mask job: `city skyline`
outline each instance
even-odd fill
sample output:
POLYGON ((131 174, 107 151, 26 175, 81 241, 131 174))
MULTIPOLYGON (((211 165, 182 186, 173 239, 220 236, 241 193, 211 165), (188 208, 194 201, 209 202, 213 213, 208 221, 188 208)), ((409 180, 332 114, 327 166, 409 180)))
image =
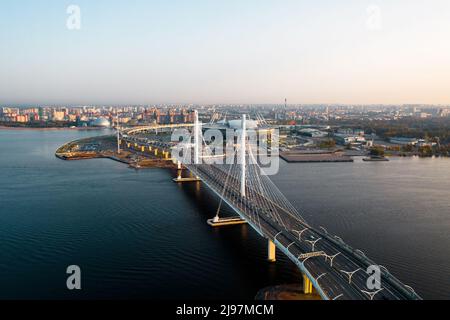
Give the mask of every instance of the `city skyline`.
POLYGON ((205 1, 181 2, 143 1, 91 2, 83 0, 72 3, 65 1, 7 1, 2 3, 0 13, 0 41, 5 49, 0 51, 0 105, 35 104, 105 105, 116 104, 281 104, 286 96, 290 104, 450 104, 450 44, 444 40, 450 25, 450 3, 438 0, 431 5, 421 1, 349 1, 345 7, 328 0, 309 5, 306 1, 257 1, 212 3, 205 1), (80 30, 71 30, 67 27, 68 7, 73 4, 80 8, 80 30))

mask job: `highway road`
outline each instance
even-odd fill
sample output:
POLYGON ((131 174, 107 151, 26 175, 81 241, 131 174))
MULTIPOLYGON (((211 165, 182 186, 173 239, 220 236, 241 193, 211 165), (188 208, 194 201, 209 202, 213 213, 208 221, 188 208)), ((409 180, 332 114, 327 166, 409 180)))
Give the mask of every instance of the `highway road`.
MULTIPOLYGON (((326 299, 391 300, 420 299, 415 293, 393 276, 389 274, 387 270, 381 267, 381 290, 370 290, 367 286, 367 281, 371 275, 366 272, 368 267, 376 264, 365 257, 363 253, 347 246, 339 238, 328 235, 325 230, 318 230, 312 227, 290 208, 282 204, 277 204, 278 199, 271 194, 270 187, 267 183, 256 183, 254 177, 259 167, 248 165, 249 180, 255 183, 246 183, 246 198, 241 197, 240 190, 240 172, 238 164, 232 168, 228 165, 188 165, 189 169, 195 174, 238 213, 244 218, 262 235, 271 240, 295 263, 308 271, 316 289, 320 290, 326 299), (323 252, 326 256, 322 255, 305 259, 299 257, 313 252, 323 252)), ((259 177, 259 179, 269 179, 266 177, 259 177)))

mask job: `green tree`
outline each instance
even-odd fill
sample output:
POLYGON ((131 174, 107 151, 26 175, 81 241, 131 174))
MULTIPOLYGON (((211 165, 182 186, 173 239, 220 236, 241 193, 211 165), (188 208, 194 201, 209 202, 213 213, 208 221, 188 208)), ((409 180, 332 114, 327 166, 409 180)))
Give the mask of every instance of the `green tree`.
POLYGON ((413 147, 411 144, 406 145, 402 146, 402 151, 407 152, 412 152, 414 148, 413 147))

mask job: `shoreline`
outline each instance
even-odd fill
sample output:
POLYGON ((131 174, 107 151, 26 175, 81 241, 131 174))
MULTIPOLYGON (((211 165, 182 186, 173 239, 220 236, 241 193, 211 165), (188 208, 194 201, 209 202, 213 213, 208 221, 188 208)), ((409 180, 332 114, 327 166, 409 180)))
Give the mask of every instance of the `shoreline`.
POLYGON ((338 152, 318 150, 314 152, 304 152, 296 151, 284 152, 280 152, 279 156, 285 161, 289 163, 349 163, 354 162, 353 158, 344 154, 343 152, 338 152))
POLYGON ((277 285, 263 288, 258 291, 255 297, 255 301, 319 301, 323 299, 317 294, 305 294, 303 290, 303 284, 286 284, 282 285, 277 285))
POLYGON ((69 130, 84 131, 82 130, 89 131, 99 131, 104 130, 110 128, 89 127, 76 127, 72 128, 68 127, 16 127, 10 126, 12 127, 6 126, 1 126, 0 124, 0 131, 4 131, 8 130, 15 131, 52 131, 69 130))

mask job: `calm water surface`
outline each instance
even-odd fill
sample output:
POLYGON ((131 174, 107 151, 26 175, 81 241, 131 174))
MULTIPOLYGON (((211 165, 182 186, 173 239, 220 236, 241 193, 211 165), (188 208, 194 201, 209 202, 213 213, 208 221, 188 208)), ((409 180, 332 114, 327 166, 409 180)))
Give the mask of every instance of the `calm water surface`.
MULTIPOLYGON (((98 134, 103 135, 105 131, 28 131, 0 130, 0 298, 124 298, 189 299, 240 298, 253 299, 257 291, 265 286, 299 282, 300 276, 294 265, 280 254, 277 264, 266 263, 266 242, 247 226, 211 230, 205 221, 214 215, 218 205, 217 199, 200 184, 177 185, 170 181, 175 172, 159 169, 135 171, 110 160, 95 160, 66 162, 54 158, 54 151, 65 142, 98 134), (83 291, 69 292, 65 286, 67 265, 77 264, 81 267, 83 291)), ((450 299, 450 159, 395 159, 387 163, 364 163, 358 160, 352 164, 281 164, 280 173, 272 179, 311 224, 325 227, 388 268, 403 281, 412 286, 425 298, 450 299)))

